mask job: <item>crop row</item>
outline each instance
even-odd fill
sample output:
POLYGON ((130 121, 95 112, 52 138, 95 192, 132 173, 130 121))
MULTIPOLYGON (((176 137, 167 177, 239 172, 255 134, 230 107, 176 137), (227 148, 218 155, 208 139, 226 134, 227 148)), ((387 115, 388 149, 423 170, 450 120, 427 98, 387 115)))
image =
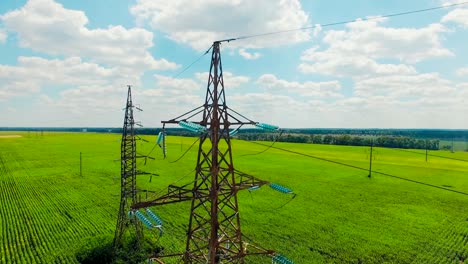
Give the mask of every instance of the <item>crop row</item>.
POLYGON ((436 237, 437 243, 432 245, 430 248, 425 248, 421 249, 421 254, 415 259, 414 263, 449 263, 458 264, 468 260, 468 218, 459 218, 461 219, 452 220, 446 219, 441 230, 437 230, 438 235, 436 237))
POLYGON ((44 176, 31 175, 28 161, 16 152, 12 152, 5 161, 3 154, 1 171, 1 205, 0 211, 2 242, 0 253, 0 263, 72 263, 76 262, 74 255, 77 245, 83 238, 99 234, 104 230, 108 231, 113 228, 114 220, 111 216, 105 221, 103 215, 108 210, 93 210, 93 206, 85 206, 96 204, 96 197, 83 195, 76 200, 77 191, 73 188, 64 188, 60 178, 44 176))

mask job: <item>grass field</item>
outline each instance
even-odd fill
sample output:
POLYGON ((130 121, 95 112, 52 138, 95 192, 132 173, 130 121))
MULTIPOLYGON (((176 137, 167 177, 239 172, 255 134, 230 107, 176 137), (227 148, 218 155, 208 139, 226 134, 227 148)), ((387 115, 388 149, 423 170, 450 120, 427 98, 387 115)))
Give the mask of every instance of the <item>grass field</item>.
MULTIPOLYGON (((406 152, 398 150, 375 148, 373 170, 432 185, 428 186, 375 173, 370 179, 365 171, 290 153, 273 148, 259 155, 246 155, 261 152, 265 147, 233 139, 234 163, 236 168, 260 178, 289 187, 297 194, 295 199, 265 187, 255 192, 244 192, 239 195, 243 233, 258 245, 278 251, 298 263, 461 263, 468 258, 468 161, 468 152, 455 152, 431 151, 427 163, 423 151, 406 152), (437 156, 460 159, 445 159, 437 156)), ((113 161, 120 156, 120 135, 83 133, 39 133, 9 132, 0 135, 19 135, 23 137, 0 137, 0 263, 77 263, 75 255, 82 246, 100 240, 111 241, 114 233, 119 201, 120 163, 113 161), (83 175, 80 177, 80 151, 83 158, 83 175)), ((141 187, 164 191, 167 185, 177 180, 182 184, 192 181, 196 157, 195 148, 177 163, 170 163, 181 155, 195 139, 168 136, 168 158, 164 160, 158 148, 154 151, 155 161, 149 161, 139 169, 161 174, 150 182, 148 175, 137 178, 141 187)), ((365 168, 369 166, 369 150, 363 147, 278 143, 274 146, 365 168)), ((168 252, 180 251, 184 244, 189 204, 163 206, 152 209, 166 222, 165 233, 159 241, 168 252)), ((139 152, 145 154, 153 147, 153 143, 138 143, 139 152)), ((247 263, 271 263, 269 258, 248 259, 247 263)), ((154 142, 156 136, 145 136, 150 142, 154 142)))

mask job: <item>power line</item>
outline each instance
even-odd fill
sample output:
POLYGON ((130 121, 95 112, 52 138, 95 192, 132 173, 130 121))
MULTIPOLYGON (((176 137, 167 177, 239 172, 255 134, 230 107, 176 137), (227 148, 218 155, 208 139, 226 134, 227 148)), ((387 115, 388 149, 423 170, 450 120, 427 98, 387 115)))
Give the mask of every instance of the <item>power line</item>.
POLYGON ((255 155, 258 155, 263 153, 267 151, 276 144, 282 135, 284 131, 282 129, 280 132, 275 138, 271 145, 269 146, 265 149, 261 151, 256 153, 251 153, 238 156, 240 157, 255 155))
POLYGON ((169 162, 170 163, 175 163, 181 160, 192 148, 199 140, 199 138, 193 142, 190 146, 180 157, 173 161, 169 162))
MULTIPOLYGON (((280 150, 286 152, 291 153, 302 156, 313 158, 319 160, 328 162, 348 167, 360 170, 367 171, 368 171, 368 169, 336 161, 319 157, 312 155, 294 151, 274 146, 270 146, 268 147, 280 150)), ((427 186, 452 192, 468 196, 468 193, 446 188, 439 186, 426 183, 406 178, 390 174, 377 171, 371 171, 374 173, 402 180, 419 184, 427 186)), ((268 145, 256 142, 250 141, 246 141, 248 142, 259 145, 266 146, 268 145)))
POLYGON ((411 153, 413 153, 417 154, 430 156, 434 157, 438 157, 440 158, 452 160, 464 162, 468 162, 468 160, 461 159, 448 157, 438 155, 422 153, 405 149, 393 148, 387 148, 390 149, 411 153))
POLYGON ((173 78, 175 79, 176 78, 186 71, 199 61, 207 54, 209 53, 212 47, 211 45, 210 48, 209 48, 200 56, 187 66, 184 68, 179 72, 172 77, 173 78))
MULTIPOLYGON (((220 40, 216 42, 228 42, 236 40, 241 40, 259 37, 279 34, 310 29, 318 28, 319 27, 321 28, 334 26, 363 21, 368 21, 377 20, 377 19, 394 17, 426 12, 463 5, 468 4, 468 0, 467 2, 457 3, 453 4, 434 7, 431 8, 421 9, 396 13, 379 16, 368 17, 357 19, 343 21, 324 24, 317 24, 312 26, 304 27, 293 29, 283 30, 271 32, 255 34, 251 35, 241 36, 234 38, 229 38, 224 40, 220 40)), ((203 54, 188 65, 179 72, 171 78, 177 78, 186 71, 199 61, 207 54, 211 51, 212 46, 210 46, 203 54)))
POLYGON ((276 31, 249 35, 236 37, 228 40, 240 40, 253 38, 266 36, 279 34, 311 29, 329 27, 339 25, 364 21, 370 21, 385 18, 395 17, 413 14, 427 12, 437 10, 459 6, 468 4, 468 1, 464 2, 447 5, 444 5, 430 8, 420 9, 408 11, 396 13, 384 15, 379 16, 367 17, 359 19, 349 20, 324 24, 318 24, 311 26, 304 27, 300 28, 276 31))

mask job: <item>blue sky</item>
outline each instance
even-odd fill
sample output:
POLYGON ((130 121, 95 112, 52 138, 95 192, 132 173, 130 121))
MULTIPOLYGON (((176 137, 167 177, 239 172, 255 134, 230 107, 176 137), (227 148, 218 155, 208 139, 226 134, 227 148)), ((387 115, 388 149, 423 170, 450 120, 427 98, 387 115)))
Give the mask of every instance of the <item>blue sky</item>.
MULTIPOLYGON (((135 102, 145 110, 136 117, 146 126, 159 127, 161 122, 203 104, 210 56, 205 56, 191 68, 174 78, 179 72, 202 54, 215 40, 246 35, 318 25, 465 2, 461 0, 374 1, 370 0, 345 1, 249 0, 175 0, 171 1, 141 0, 128 1, 110 0, 92 1, 56 0, 0 1, 0 96, 1 126, 121 126, 127 84, 133 85, 135 102)), ((468 4, 428 12, 390 18, 381 18, 335 26, 235 41, 222 45, 222 57, 228 105, 253 119, 286 127, 408 128, 468 128, 468 17, 468 4)))

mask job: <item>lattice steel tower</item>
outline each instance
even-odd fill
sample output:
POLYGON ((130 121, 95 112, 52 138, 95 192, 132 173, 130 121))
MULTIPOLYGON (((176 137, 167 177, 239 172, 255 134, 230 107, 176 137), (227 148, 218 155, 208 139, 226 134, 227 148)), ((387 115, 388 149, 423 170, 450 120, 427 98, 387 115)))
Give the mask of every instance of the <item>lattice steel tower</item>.
POLYGON ((185 258, 189 262, 203 262, 208 259, 210 263, 218 263, 224 261, 241 262, 246 253, 242 242, 241 225, 239 215, 237 195, 240 186, 236 182, 229 131, 228 110, 226 103, 219 42, 214 42, 207 90, 203 113, 203 118, 199 125, 207 128, 207 133, 202 133, 200 139, 191 207, 185 258))
POLYGON ((139 203, 131 207, 135 210, 152 206, 187 201, 191 201, 191 207, 187 235, 187 239, 184 253, 153 256, 162 264, 161 258, 179 255, 183 257, 184 263, 244 263, 245 256, 250 255, 266 254, 278 259, 283 257, 270 250, 266 250, 243 241, 237 194, 239 190, 248 189, 258 189, 261 185, 269 184, 272 188, 285 193, 293 193, 289 189, 259 179, 234 169, 231 144, 231 135, 235 134, 242 125, 253 125, 270 130, 278 130, 278 127, 255 122, 241 115, 227 106, 224 85, 220 48, 220 43, 228 40, 213 42, 210 69, 205 100, 203 105, 169 121, 163 121, 163 131, 166 124, 177 124, 191 131, 199 134, 199 141, 198 156, 195 171, 195 179, 192 183, 181 186, 170 185, 166 194, 155 199, 139 203), (201 121, 190 121, 193 117, 201 115, 201 121))
POLYGON ((121 195, 120 206, 114 240, 114 248, 116 249, 122 246, 122 240, 126 232, 130 230, 135 233, 135 237, 137 245, 143 236, 143 230, 141 222, 137 221, 134 217, 130 217, 129 213, 131 206, 137 203, 137 194, 136 177, 138 173, 136 163, 137 158, 136 149, 135 124, 133 113, 134 106, 132 102, 131 86, 128 86, 128 92, 125 110, 125 115, 121 143, 121 195))

